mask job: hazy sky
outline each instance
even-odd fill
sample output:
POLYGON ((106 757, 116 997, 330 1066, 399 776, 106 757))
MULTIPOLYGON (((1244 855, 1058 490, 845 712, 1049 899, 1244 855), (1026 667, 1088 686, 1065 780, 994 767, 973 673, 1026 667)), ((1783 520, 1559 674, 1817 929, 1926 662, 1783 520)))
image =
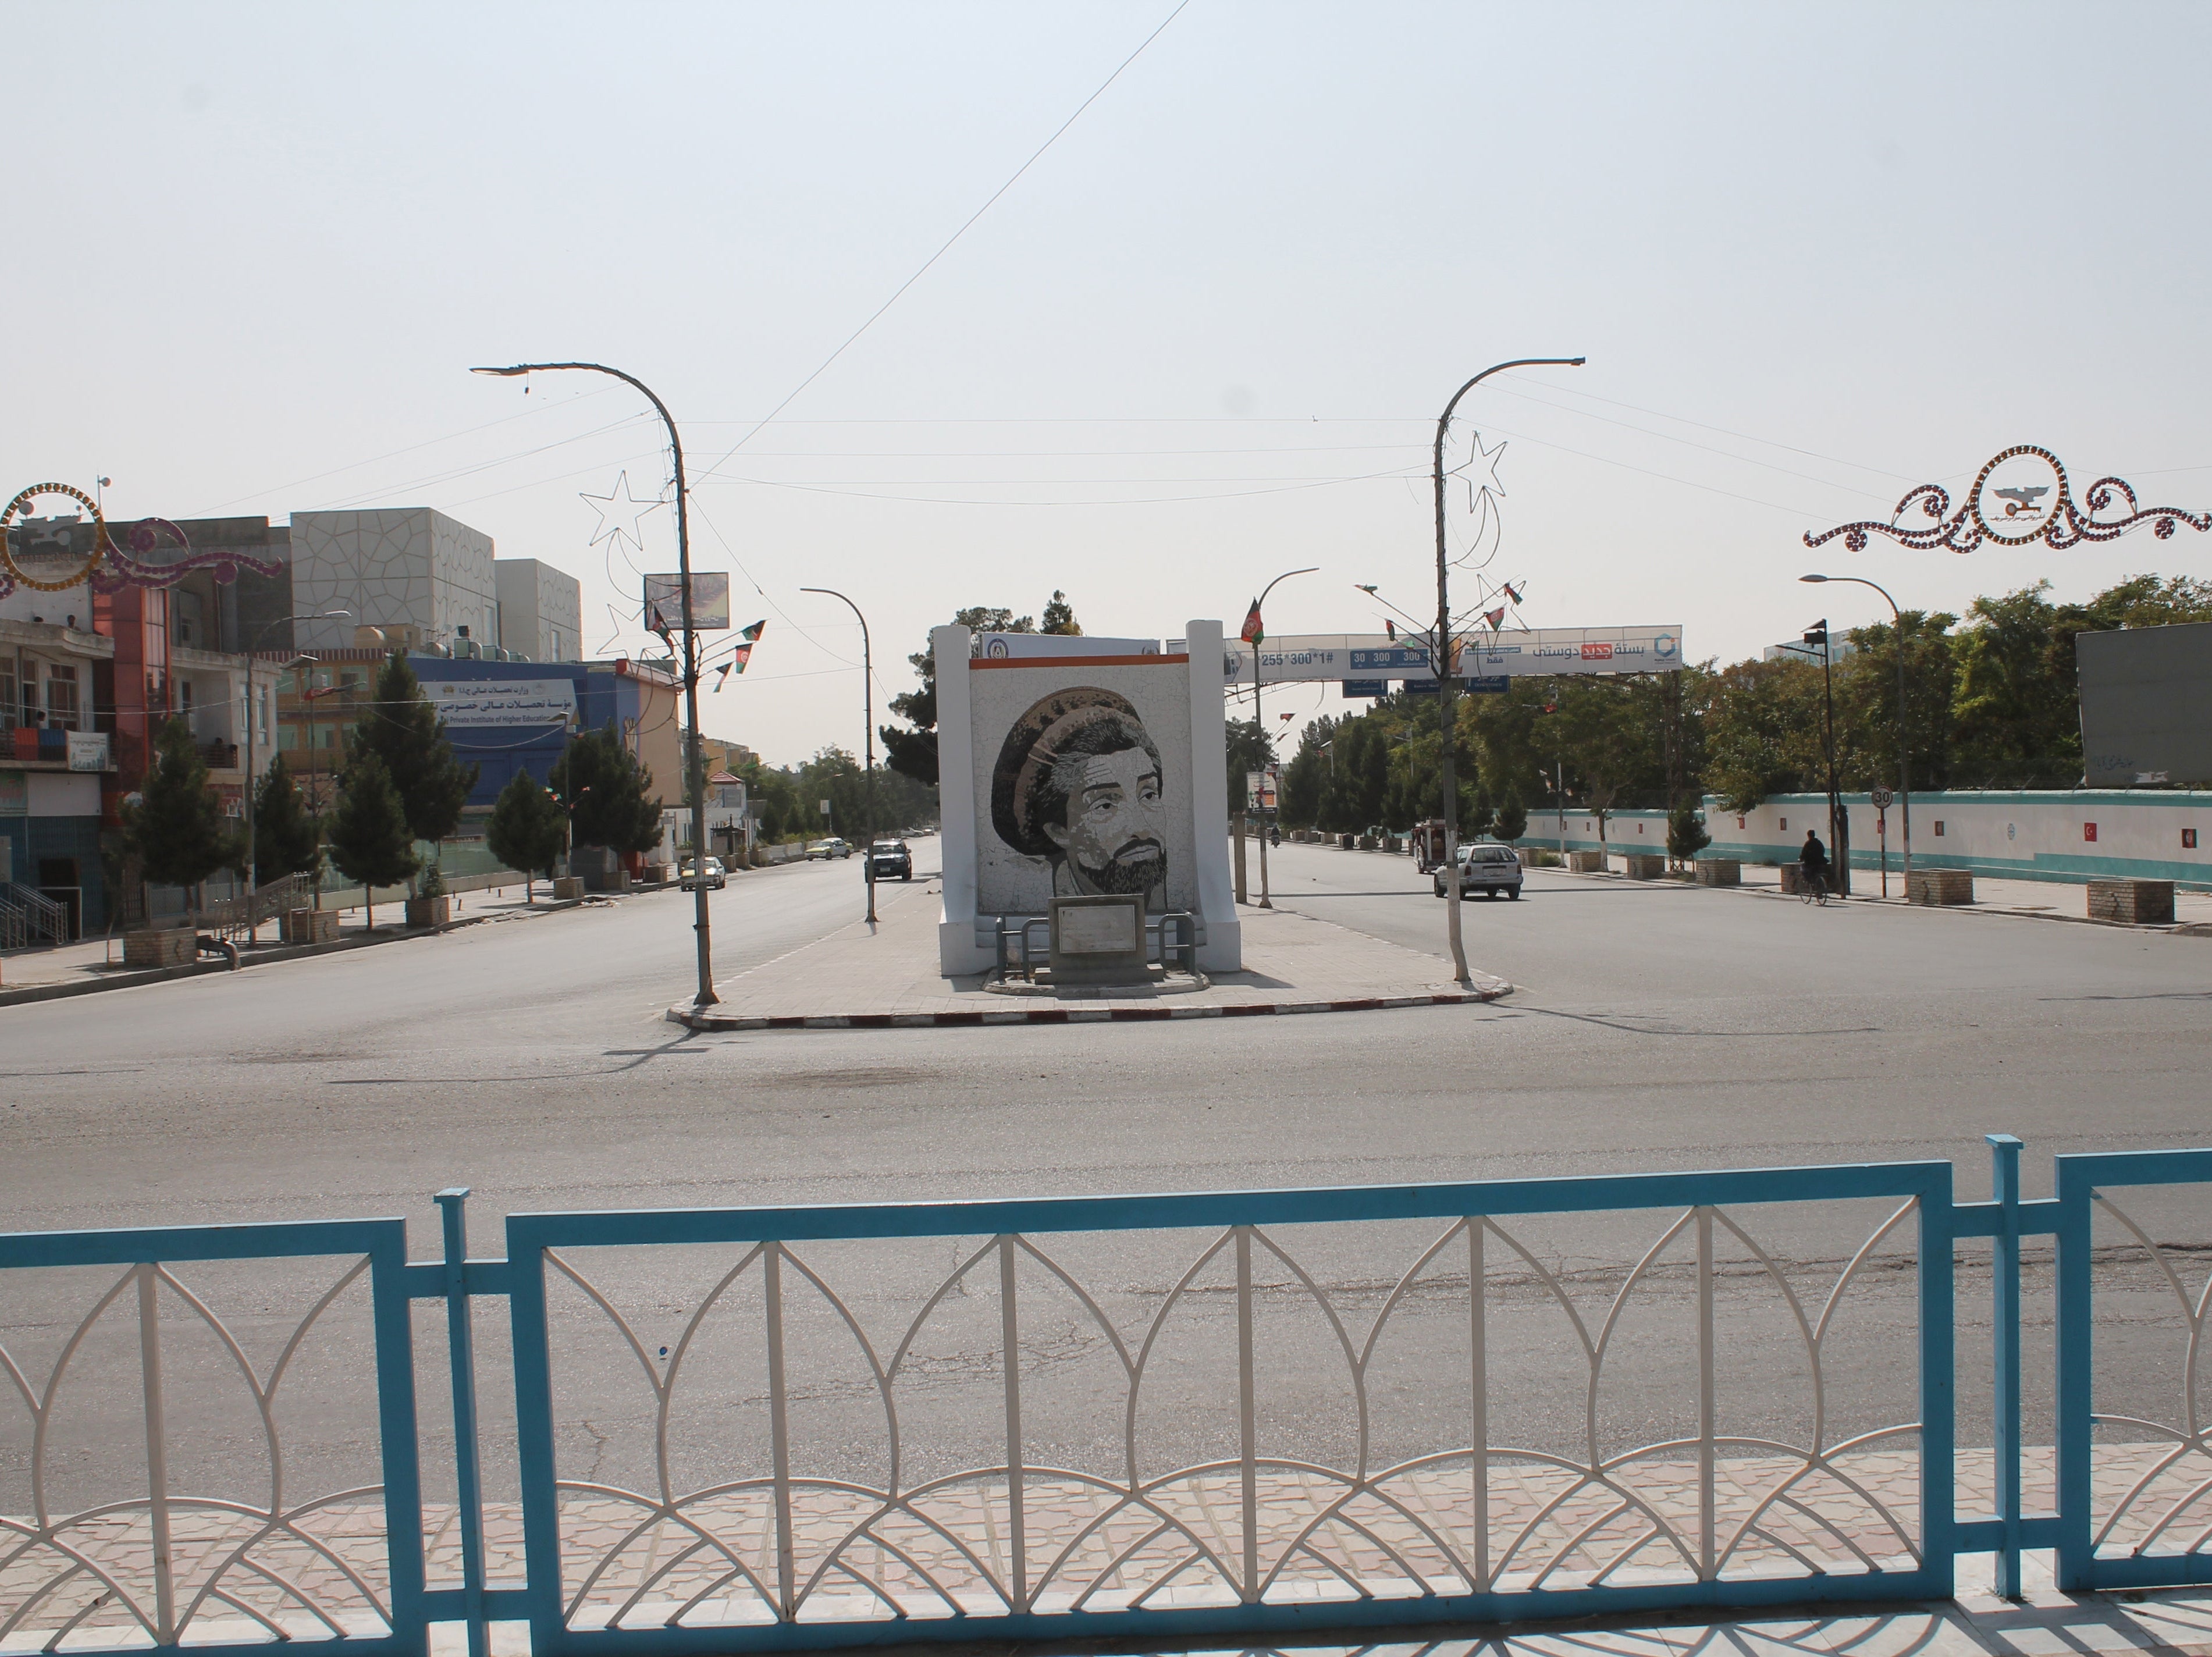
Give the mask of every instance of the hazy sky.
MULTIPOLYGON (((1433 608, 1427 438, 1443 400, 1468 373, 1508 356, 1587 354, 1589 366, 1488 385, 1466 404, 1508 491, 1492 576, 1526 577, 1530 625, 1683 624, 1692 658, 1749 654, 1823 613, 1863 622, 1880 600, 1795 584, 1816 562, 1882 580, 1906 604, 1947 608, 2047 575, 2069 597, 2144 569, 2207 574, 2212 537, 2027 552, 1807 554, 1802 531, 1889 510, 1913 481, 1963 482, 2002 446, 2045 443, 2082 480, 2118 470, 2154 503, 2212 505, 2205 214, 2212 11, 2200 6, 1307 5, 1194 0, 994 207, 775 422, 721 459, 957 229, 1174 9, 1174 0, 1110 5, 120 6, 7 3, 8 367, 0 428, 7 487, 108 475, 113 517, 431 505, 583 580, 589 646, 641 646, 631 563, 587 543, 599 519, 578 494, 665 487, 665 450, 628 388, 578 375, 492 382, 470 364, 595 357, 653 383, 681 419, 695 481, 694 559, 733 574, 738 622, 770 621, 749 674, 707 701, 706 727, 785 762, 860 737, 857 628, 813 584, 850 592, 874 627, 879 719, 928 626, 965 604, 1036 609, 1064 588, 1089 632, 1172 636, 1193 616, 1237 622, 1254 591, 1282 569, 1322 565, 1275 593, 1270 633, 1370 629, 1382 614, 1352 583, 1433 608)), ((646 568, 673 567, 672 513, 647 516, 646 568)), ((1310 687, 1270 697, 1274 709, 1341 707, 1310 687)))

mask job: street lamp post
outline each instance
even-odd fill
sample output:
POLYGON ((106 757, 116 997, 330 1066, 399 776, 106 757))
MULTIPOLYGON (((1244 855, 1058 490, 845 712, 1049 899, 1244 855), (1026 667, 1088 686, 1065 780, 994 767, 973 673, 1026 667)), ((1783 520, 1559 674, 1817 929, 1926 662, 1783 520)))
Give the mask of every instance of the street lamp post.
POLYGON ((874 892, 875 878, 872 848, 875 819, 872 750, 872 660, 869 630, 863 613, 851 598, 837 590, 804 586, 799 591, 836 597, 848 605, 860 622, 863 637, 864 739, 864 873, 866 889, 866 921, 872 925, 877 921, 874 892))
MULTIPOLYGON (((707 842, 704 788, 698 760, 703 758, 697 689, 700 677, 688 536, 688 503, 684 458, 678 427, 665 404, 643 381, 619 369, 592 362, 550 362, 475 367, 473 373, 500 377, 524 376, 534 372, 581 371, 603 373, 631 385, 651 403, 662 419, 672 445, 677 515, 681 614, 684 635, 684 683, 686 716, 690 727, 693 755, 685 756, 686 785, 691 807, 694 858, 703 861, 707 842)), ((710 1005, 720 1001, 714 986, 708 884, 702 877, 694 882, 696 975, 695 1005, 710 1005)))
POLYGON ((1894 641, 1898 660, 1898 693, 1896 727, 1899 774, 1899 801, 1901 810, 1902 863, 1908 901, 1911 894, 1911 851, 1910 821, 1910 749, 1905 653, 1901 611, 1892 595, 1878 584, 1866 579, 1808 574, 1800 578, 1802 582, 1814 584, 1841 582, 1868 586, 1888 604, 1893 612, 1894 641))
MULTIPOLYGON (((1268 751, 1261 705, 1261 660, 1264 635, 1264 622, 1261 626, 1261 639, 1253 640, 1255 678, 1255 725, 1260 735, 1262 749, 1261 804, 1264 809, 1267 779, 1267 756, 1268 751)), ((1272 910, 1268 870, 1268 839, 1265 810, 1261 809, 1259 840, 1259 861, 1261 881, 1261 893, 1257 907, 1272 910)), ((1253 604, 1253 616, 1259 616, 1273 587, 1285 579, 1316 572, 1319 567, 1309 567, 1280 574, 1268 583, 1253 604)))
MULTIPOLYGON (((244 805, 246 830, 246 891, 248 920, 252 923, 248 941, 258 944, 258 920, 252 915, 254 896, 258 891, 258 846, 256 834, 256 798, 258 779, 256 679, 254 648, 246 652, 245 734, 247 741, 244 805)), ((263 625, 253 636, 256 648, 274 628, 307 620, 350 617, 351 611, 341 609, 272 619, 263 625)), ((316 661, 314 657, 300 655, 278 672, 282 673, 316 661)))
POLYGON ((1520 359, 1496 364, 1468 379, 1451 398, 1438 421, 1433 450, 1433 466, 1437 619, 1431 651, 1431 665, 1438 681, 1442 750, 1440 776, 1447 882, 1447 930, 1456 982, 1465 986, 1472 983, 1462 939, 1460 881, 1457 877, 1457 810, 1455 754, 1455 692, 1453 679, 1455 663, 1449 599, 1443 446, 1449 422, 1460 400, 1483 379, 1508 369, 1534 366, 1582 366, 1585 357, 1568 359, 1520 359))
POLYGON ((1802 634, 1803 643, 1820 646, 1824 680, 1824 721, 1829 823, 1836 889, 1841 895, 1849 895, 1848 822, 1844 814, 1838 779, 1832 698, 1832 646, 1827 618, 1824 617, 1802 634))

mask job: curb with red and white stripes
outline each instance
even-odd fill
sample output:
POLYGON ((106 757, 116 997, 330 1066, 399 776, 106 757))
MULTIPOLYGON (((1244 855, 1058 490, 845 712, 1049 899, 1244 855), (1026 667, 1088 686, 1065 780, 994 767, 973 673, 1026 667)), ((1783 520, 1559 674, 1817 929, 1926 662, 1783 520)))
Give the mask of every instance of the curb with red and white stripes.
POLYGON ((1245 1004, 1128 1007, 1059 1007, 932 1012, 769 1017, 726 1013, 681 1003, 668 1007, 665 1019, 700 1032, 742 1032, 768 1030, 898 1029, 1092 1023, 1123 1023, 1359 1011, 1490 1003, 1511 992, 1513 986, 1501 980, 1486 978, 1476 989, 1291 1003, 1259 1002, 1245 1004))

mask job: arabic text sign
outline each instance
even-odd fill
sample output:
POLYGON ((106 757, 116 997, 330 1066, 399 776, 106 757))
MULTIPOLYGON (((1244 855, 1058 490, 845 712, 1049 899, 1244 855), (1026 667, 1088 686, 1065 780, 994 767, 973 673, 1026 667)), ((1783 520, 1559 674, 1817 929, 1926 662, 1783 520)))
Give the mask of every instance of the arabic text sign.
MULTIPOLYGON (((694 631, 726 630, 731 627, 730 580, 727 573, 694 571, 691 576, 694 631)), ((659 618, 672 630, 680 630, 684 625, 681 578, 678 573, 647 574, 643 578, 644 616, 649 629, 659 618)))
POLYGON ((452 727, 471 729, 504 728, 550 731, 565 727, 574 723, 576 708, 574 681, 565 677, 522 681, 483 681, 426 682, 424 689, 443 719, 452 727))

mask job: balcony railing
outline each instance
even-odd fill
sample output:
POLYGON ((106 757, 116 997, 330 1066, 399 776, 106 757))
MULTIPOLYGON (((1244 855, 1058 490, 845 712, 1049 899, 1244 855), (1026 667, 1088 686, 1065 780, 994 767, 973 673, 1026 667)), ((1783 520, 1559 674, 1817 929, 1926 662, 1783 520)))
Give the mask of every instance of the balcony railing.
POLYGON ((202 760, 211 769, 237 769, 239 762, 239 747, 235 743, 219 739, 199 743, 198 747, 202 760))

